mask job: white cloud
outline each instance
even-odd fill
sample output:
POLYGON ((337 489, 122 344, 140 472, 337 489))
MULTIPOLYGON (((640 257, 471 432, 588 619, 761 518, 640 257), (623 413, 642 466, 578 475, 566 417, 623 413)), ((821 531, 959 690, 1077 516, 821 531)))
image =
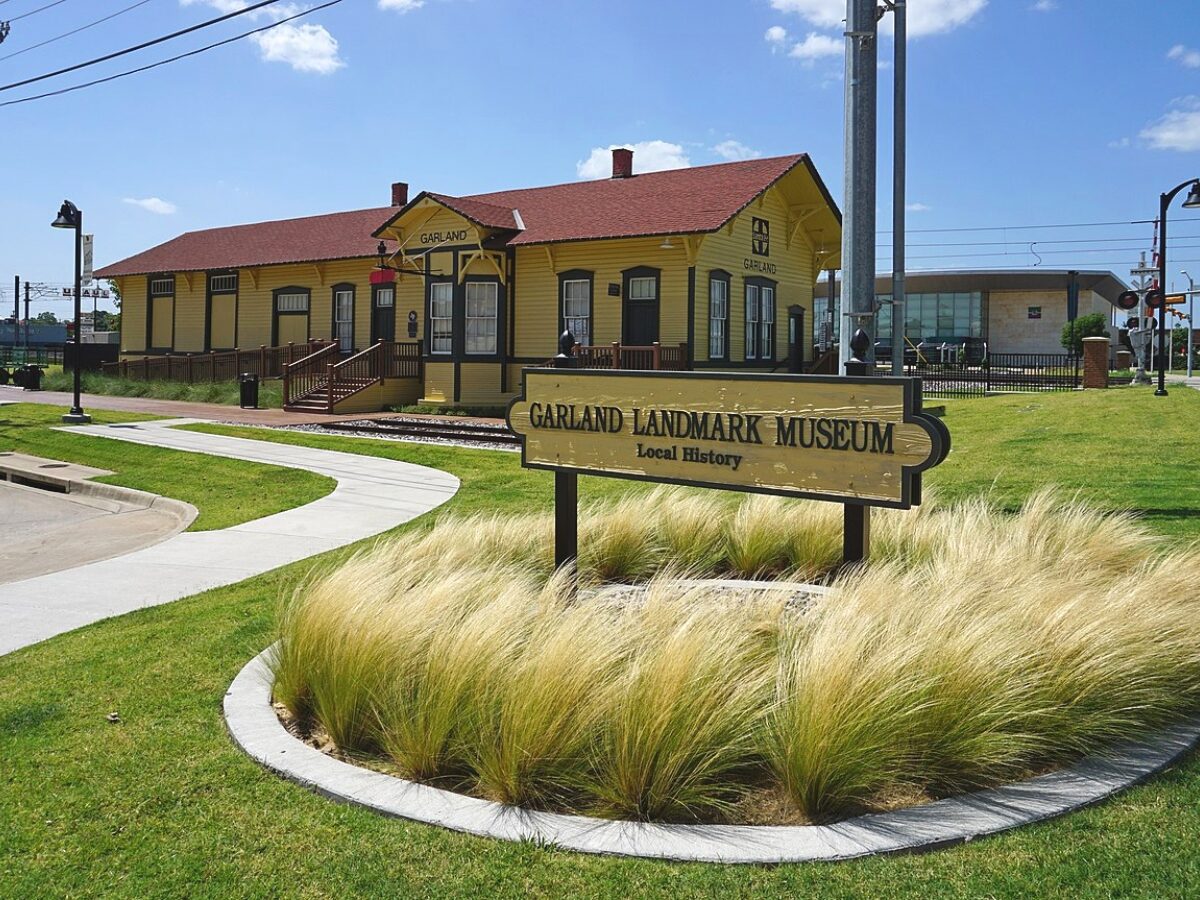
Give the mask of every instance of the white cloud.
POLYGON ((1131 140, 1128 136, 1113 140, 1108 142, 1107 147, 1114 149, 1124 149, 1131 146, 1131 140))
POLYGON ((842 55, 844 51, 844 41, 826 35, 810 32, 804 40, 795 44, 792 48, 789 55, 803 60, 810 64, 819 58, 842 55))
POLYGON ((176 205, 168 201, 163 200, 157 197, 150 197, 141 199, 133 198, 123 198, 124 203, 137 206, 149 212, 159 215, 169 215, 174 214, 177 210, 176 205))
POLYGON ((1142 130, 1139 136, 1153 149, 1187 152, 1200 151, 1200 97, 1188 96, 1174 101, 1177 108, 1168 112, 1162 117, 1142 130))
MULTIPOLYGON (((911 38, 950 31, 967 23, 986 7, 988 0, 921 0, 908 5, 908 33, 911 38)), ((840 26, 845 20, 846 0, 771 0, 772 7, 779 12, 798 14, 815 26, 822 28, 832 28, 840 26)), ((891 16, 885 16, 880 23, 880 29, 886 33, 892 32, 891 16)))
MULTIPOLYGON (((329 75, 347 64, 338 56, 338 42, 323 25, 308 23, 286 23, 250 36, 250 40, 259 48, 261 60, 286 63, 297 71, 329 75)), ((292 3, 283 3, 246 13, 247 19, 280 21, 302 11, 302 7, 292 3)), ((243 9, 250 4, 246 0, 180 0, 182 5, 204 4, 222 13, 243 9)), ((380 0, 381 7, 386 3, 395 4, 404 0, 380 0)), ((424 0, 409 0, 419 6, 424 0)))
POLYGON ((578 178, 595 180, 610 177, 612 173, 611 150, 621 147, 634 150, 634 174, 691 167, 691 162, 681 145, 660 140, 652 140, 629 144, 618 144, 602 147, 593 148, 588 158, 577 163, 578 178))
POLYGON ((395 10, 401 13, 406 13, 420 8, 425 5, 425 0, 378 0, 378 5, 380 9, 389 10, 395 10))
POLYGON ((740 161, 758 158, 762 156, 761 152, 750 147, 736 140, 729 139, 716 145, 711 149, 719 156, 728 161, 740 161))
POLYGON ((251 40, 260 48, 262 59, 273 62, 284 62, 297 71, 321 74, 329 74, 346 65, 338 56, 338 42, 324 26, 306 23, 301 25, 285 24, 252 36, 251 40))
POLYGON ((1031 9, 1037 12, 1050 12, 1058 8, 1057 0, 1036 0, 1031 9))
POLYGON ((930 211, 933 207, 921 202, 915 202, 904 205, 907 212, 923 212, 930 211))
POLYGON ((784 27, 776 25, 767 29, 764 35, 764 38, 772 48, 772 52, 776 52, 783 46, 787 39, 787 31, 784 27))
POLYGON ((1167 54, 1167 58, 1179 61, 1181 65, 1190 68, 1200 68, 1200 51, 1186 47, 1182 43, 1172 47, 1167 54))

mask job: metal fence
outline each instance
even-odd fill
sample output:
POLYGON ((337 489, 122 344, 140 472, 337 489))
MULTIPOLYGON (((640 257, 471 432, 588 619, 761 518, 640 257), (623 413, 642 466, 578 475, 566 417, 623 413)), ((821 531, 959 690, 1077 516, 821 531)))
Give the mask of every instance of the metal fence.
POLYGON ((1073 354, 1040 354, 990 353, 984 361, 973 365, 963 362, 922 359, 906 366, 906 375, 922 378, 924 393, 934 396, 982 396, 993 393, 1025 393, 1071 391, 1081 387, 1081 359, 1073 354))
POLYGON ((22 365, 26 363, 40 365, 63 364, 63 345, 35 346, 25 347, 8 345, 0 347, 0 364, 7 367, 22 365))

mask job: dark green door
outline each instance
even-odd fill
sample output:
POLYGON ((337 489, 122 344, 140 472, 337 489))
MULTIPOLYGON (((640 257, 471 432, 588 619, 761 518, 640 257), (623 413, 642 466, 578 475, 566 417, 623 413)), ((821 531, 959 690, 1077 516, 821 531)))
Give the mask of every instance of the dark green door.
POLYGON ((372 307, 372 343, 395 340, 395 291, 393 285, 375 286, 373 290, 372 307))

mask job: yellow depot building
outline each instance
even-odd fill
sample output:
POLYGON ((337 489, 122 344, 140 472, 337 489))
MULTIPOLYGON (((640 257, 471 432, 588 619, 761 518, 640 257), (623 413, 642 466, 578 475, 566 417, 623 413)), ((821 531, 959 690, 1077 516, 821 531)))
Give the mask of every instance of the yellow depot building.
POLYGON ((545 364, 558 350, 560 333, 571 331, 582 366, 637 369, 776 369, 811 356, 814 283, 820 270, 839 267, 840 213, 806 154, 636 175, 630 150, 616 149, 610 179, 458 197, 424 191, 409 201, 407 185, 394 184, 389 207, 191 232, 96 272, 115 281, 122 295, 121 357, 130 359, 293 345, 285 375, 288 406, 352 412, 413 400, 435 405, 499 406, 516 394, 522 366, 545 364))

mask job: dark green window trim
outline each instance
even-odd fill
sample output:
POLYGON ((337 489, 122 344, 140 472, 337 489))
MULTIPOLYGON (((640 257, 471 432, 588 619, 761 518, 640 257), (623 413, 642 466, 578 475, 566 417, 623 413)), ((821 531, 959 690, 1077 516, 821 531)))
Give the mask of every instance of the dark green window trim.
POLYGON ((146 328, 144 346, 145 352, 162 353, 168 353, 173 350, 175 330, 175 314, 176 278, 174 273, 158 273, 146 276, 146 295, 147 299, 146 314, 146 328), (172 340, 171 346, 165 347, 152 347, 154 300, 158 297, 167 297, 171 298, 172 340), (151 289, 152 281, 170 278, 172 288, 170 294, 152 294, 151 289))
MULTIPOLYGON (((586 281, 588 285, 589 301, 587 320, 588 328, 588 337, 591 342, 595 343, 595 280, 593 271, 581 269, 573 269, 558 273, 558 328, 555 338, 555 347, 554 352, 558 353, 558 338, 566 329, 565 298, 565 283, 569 281, 586 281)), ((580 344, 579 335, 573 335, 580 344)))
POLYGON ((456 292, 461 294, 461 306, 456 304, 456 326, 461 319, 461 327, 455 327, 456 337, 461 331, 461 353, 455 357, 461 361, 480 362, 491 362, 502 361, 505 357, 503 346, 506 318, 505 312, 506 298, 505 286, 500 278, 494 275, 484 276, 476 276, 466 275, 456 292), (491 353, 469 353, 466 349, 466 286, 470 283, 496 284, 497 312, 496 327, 496 350, 491 353))
POLYGON ((773 364, 776 358, 778 319, 778 282, 764 277, 755 276, 743 278, 742 306, 744 331, 744 344, 750 332, 750 320, 747 314, 746 299, 746 288, 753 286, 759 288, 758 305, 758 323, 762 322, 762 312, 766 307, 762 300, 761 289, 766 288, 771 289, 771 300, 772 322, 770 354, 766 355, 762 352, 761 341, 761 332, 757 327, 754 331, 754 356, 746 353, 744 358, 746 365, 756 365, 773 364))
POLYGON ((311 340, 311 315, 312 293, 310 288, 292 285, 272 290, 272 335, 271 342, 272 346, 279 346, 279 334, 278 321, 280 316, 296 316, 303 315, 306 319, 306 341, 311 340), (304 294, 307 298, 307 308, 303 311, 279 311, 278 306, 278 297, 283 294, 304 294))
POLYGON ((705 358, 711 361, 719 361, 728 362, 730 358, 730 329, 732 298, 732 274, 724 269, 714 269, 709 271, 708 288, 708 325, 706 332, 708 339, 708 347, 705 358), (715 281, 725 284, 725 329, 722 353, 713 356, 712 349, 713 297, 712 287, 715 281))
POLYGON ((205 311, 204 352, 209 352, 213 350, 212 341, 212 308, 214 296, 234 295, 234 347, 216 349, 236 349, 238 345, 239 319, 239 309, 238 290, 240 286, 240 278, 237 270, 213 270, 205 273, 206 286, 205 311), (230 289, 213 289, 213 277, 234 276, 234 287, 230 289))

